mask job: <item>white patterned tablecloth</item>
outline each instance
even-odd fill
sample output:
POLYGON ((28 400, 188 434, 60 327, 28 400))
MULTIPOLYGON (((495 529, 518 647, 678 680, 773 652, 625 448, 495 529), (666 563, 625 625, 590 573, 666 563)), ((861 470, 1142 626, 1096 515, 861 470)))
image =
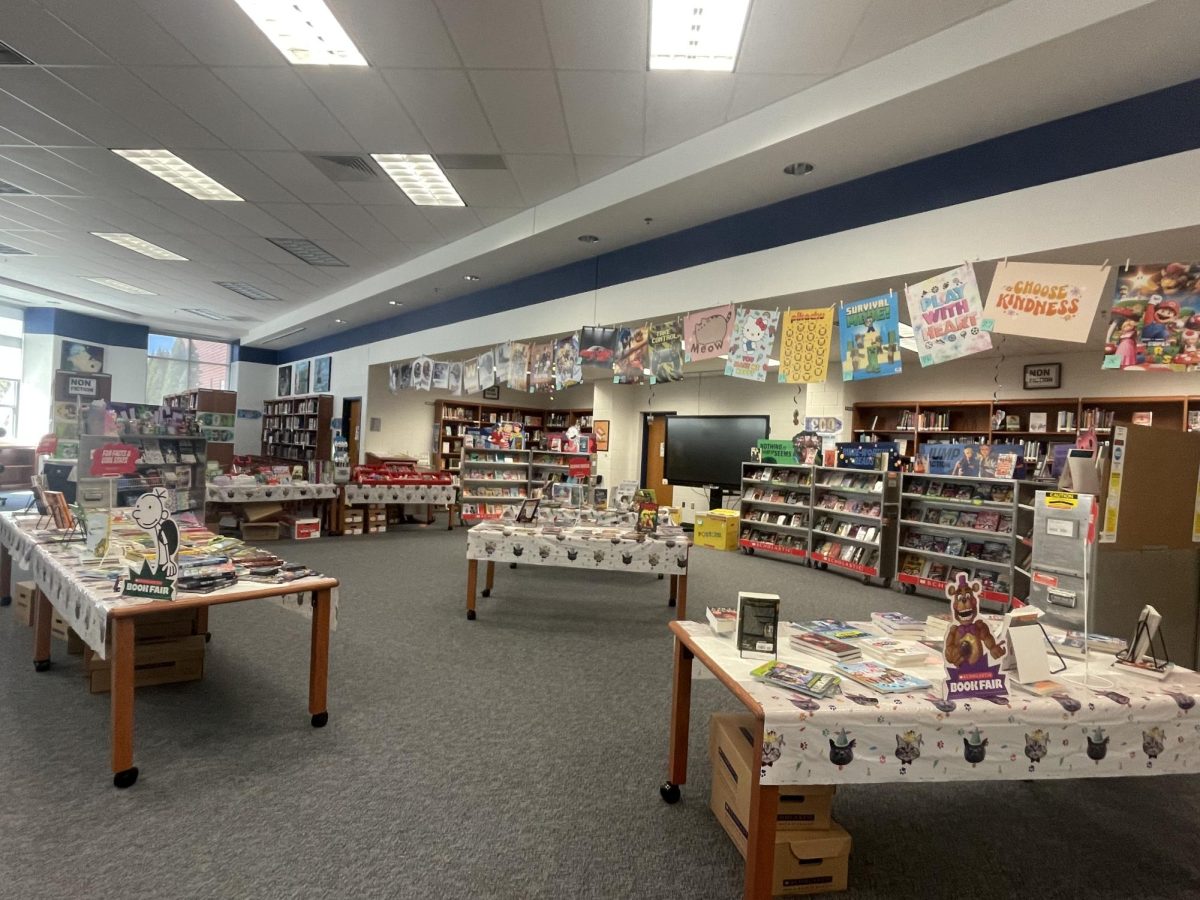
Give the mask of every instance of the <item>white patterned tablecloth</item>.
POLYGON ((446 505, 454 503, 456 488, 453 484, 439 485, 370 485, 348 484, 345 488, 345 504, 350 505, 421 504, 446 505))
POLYGON ((337 498, 340 488, 337 484, 311 483, 305 482, 285 485, 241 484, 224 485, 208 484, 206 488, 206 502, 211 503, 239 503, 323 500, 337 498))
POLYGON ((659 536, 651 534, 634 534, 630 531, 586 526, 565 527, 548 533, 545 526, 520 525, 501 522, 485 522, 471 528, 468 533, 467 559, 498 561, 594 570, 598 569, 680 575, 687 575, 690 544, 686 536, 659 536))
MULTIPOLYGON (((933 691, 884 695, 843 678, 843 694, 819 701, 764 685, 748 673, 763 661, 739 659, 732 636, 715 636, 707 624, 681 623, 695 643, 763 707, 765 736, 762 780, 763 784, 822 784, 1043 779, 1200 773, 1200 714, 1195 698, 1200 695, 1200 674, 1177 668, 1163 682, 1111 670, 1112 657, 1093 653, 1090 673, 1113 684, 1093 690, 1069 682, 1083 682, 1083 662, 1073 663, 1067 672, 1054 676, 1066 689, 1052 696, 1040 697, 1011 690, 1005 706, 978 699, 942 701, 942 669, 938 665, 898 667, 933 683, 933 691)), ((830 663, 783 648, 780 660, 820 671, 831 671, 830 663)), ((791 626, 784 626, 779 645, 787 648, 791 626)))
MULTIPOLYGON (((34 582, 65 621, 100 658, 105 658, 108 628, 108 611, 118 607, 153 604, 169 607, 170 601, 135 600, 121 597, 99 582, 84 582, 75 575, 75 554, 69 549, 72 545, 55 541, 39 543, 36 537, 46 535, 32 530, 39 517, 2 514, 0 518, 0 543, 11 555, 14 568, 29 571, 34 582)), ((289 594, 271 598, 272 602, 312 619, 310 592, 305 587, 309 580, 305 579, 288 584, 289 594)), ((338 589, 331 590, 331 629, 337 628, 338 589)), ((212 592, 204 596, 221 596, 248 589, 246 584, 212 592)), ((255 583, 249 587, 260 588, 266 586, 255 583)))

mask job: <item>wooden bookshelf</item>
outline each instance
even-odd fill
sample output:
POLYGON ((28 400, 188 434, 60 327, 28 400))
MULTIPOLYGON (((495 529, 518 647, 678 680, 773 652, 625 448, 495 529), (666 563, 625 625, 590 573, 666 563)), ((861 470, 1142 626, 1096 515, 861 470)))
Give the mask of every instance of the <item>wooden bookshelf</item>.
POLYGON ((469 403, 456 400, 436 400, 434 406, 433 462, 436 469, 457 471, 461 464, 463 442, 469 430, 505 422, 518 422, 524 427, 528 449, 544 449, 548 433, 561 432, 572 426, 578 427, 581 432, 590 432, 592 409, 547 410, 498 404, 469 403))
POLYGON ((265 401, 262 437, 262 454, 274 460, 285 462, 305 462, 309 460, 328 460, 332 458, 332 430, 333 396, 328 394, 310 394, 265 401))
POLYGON ((236 423, 237 393, 233 391, 199 388, 176 394, 163 396, 164 411, 176 416, 195 416, 200 428, 201 435, 207 440, 207 459, 219 462, 224 470, 231 466, 234 453, 233 431, 236 423))

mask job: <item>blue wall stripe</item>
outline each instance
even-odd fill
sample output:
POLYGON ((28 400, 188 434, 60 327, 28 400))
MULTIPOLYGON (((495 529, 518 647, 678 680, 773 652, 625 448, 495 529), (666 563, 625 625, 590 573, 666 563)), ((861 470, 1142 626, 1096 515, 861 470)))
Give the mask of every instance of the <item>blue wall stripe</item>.
POLYGON ((62 309, 32 308, 25 311, 24 328, 27 333, 50 334, 73 338, 80 341, 111 346, 123 346, 147 351, 149 330, 146 326, 99 318, 62 309))
POLYGON ((242 362, 276 365, 278 361, 278 351, 274 349, 245 346, 236 341, 231 345, 231 363, 242 362))

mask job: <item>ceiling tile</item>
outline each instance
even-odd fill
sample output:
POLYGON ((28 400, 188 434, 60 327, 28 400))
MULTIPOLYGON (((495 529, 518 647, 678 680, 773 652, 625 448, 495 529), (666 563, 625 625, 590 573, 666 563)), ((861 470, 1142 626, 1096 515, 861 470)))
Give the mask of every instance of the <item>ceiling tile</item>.
POLYGON ((521 213, 524 209, 520 208, 503 209, 499 208, 475 208, 474 211, 482 226, 486 227, 510 218, 521 213))
POLYGON ((447 170, 446 174, 459 194, 470 207, 512 208, 522 206, 524 202, 515 180, 510 172, 502 169, 484 170, 458 169, 460 170, 447 170))
POLYGON ((300 235, 266 212, 255 203, 221 203, 212 204, 210 208, 241 226, 262 237, 299 237, 300 235))
POLYGON ((57 18, 28 0, 5 0, 3 14, 3 41, 39 65, 101 65, 112 62, 103 52, 57 18))
POLYGON ((291 145, 231 89, 208 69, 196 67, 142 67, 133 71, 141 80, 230 147, 240 150, 280 150, 291 149, 291 145))
POLYGON ((654 153, 705 132, 724 122, 732 93, 735 76, 731 73, 656 71, 647 74, 646 129, 646 154, 654 153))
POLYGON ((838 70, 838 65, 860 22, 868 23, 863 19, 870 0, 757 0, 752 6, 736 69, 740 73, 775 74, 830 74, 838 70))
POLYGON ((195 234, 207 230, 194 222, 175 213, 163 205, 147 199, 137 198, 126 198, 113 201, 114 205, 137 216, 157 229, 166 231, 193 239, 195 234))
POLYGON ((435 153, 440 152, 475 153, 495 153, 499 149, 488 121, 464 72, 453 70, 407 70, 387 69, 383 75, 435 153))
MULTIPOLYGON (((248 151, 244 155, 231 150, 191 150, 179 152, 182 158, 247 201, 274 202, 284 202, 297 200, 293 193, 267 174, 248 157, 251 152, 271 156, 271 151, 248 151)), ((290 156, 294 154, 286 153, 277 155, 290 156)), ((197 199, 196 203, 206 203, 197 199)))
POLYGON ((328 6, 372 67, 457 68, 461 62, 440 15, 432 0, 405 0, 401 2, 380 2, 376 0, 327 0, 328 6))
POLYGON ((92 144, 87 138, 12 96, 11 94, 0 92, 0 120, 7 129, 18 134, 27 141, 34 144, 56 146, 82 146, 92 144))
POLYGON ((628 165, 638 161, 639 157, 597 156, 576 155, 575 160, 576 168, 581 185, 592 181, 623 168, 628 165))
POLYGON ((51 71, 29 66, 0 67, 0 88, 95 142, 106 147, 153 146, 151 136, 116 113, 102 106, 55 75, 51 71))
POLYGON ((471 72, 471 78, 498 141, 505 152, 526 153, 556 153, 569 152, 570 148, 554 73, 549 71, 494 70, 483 72, 471 72))
POLYGON ((1006 0, 941 0, 933 4, 919 0, 872 0, 860 26, 855 33, 840 62, 840 68, 849 69, 892 52, 947 28, 957 22, 973 16, 1006 0))
POLYGON ((397 205, 412 206, 411 202, 395 184, 389 179, 381 179, 377 181, 349 182, 340 183, 339 186, 347 197, 363 206, 380 205, 397 205))
POLYGON ((535 205, 572 190, 580 184, 571 155, 532 155, 508 154, 504 158, 522 193, 526 205, 535 205))
MULTIPOLYGON (((45 150, 8 148, 0 156, 0 177, 34 194, 56 196, 69 196, 81 194, 83 190, 60 179, 66 165, 62 159, 45 150), (58 178, 42 173, 41 167, 51 169, 60 174, 58 178)), ((86 183, 88 177, 85 171, 72 167, 68 175, 78 184, 86 183)))
POLYGON ((319 171, 300 153, 254 151, 241 154, 248 160, 268 175, 275 182, 303 202, 309 203, 320 202, 347 202, 347 196, 338 186, 319 171))
MULTIPOLYGON (((170 200, 185 195, 178 189, 104 148, 67 148, 54 151, 62 159, 86 170, 87 177, 81 180, 76 178, 79 186, 91 196, 111 196, 115 192, 129 192, 140 196, 170 200)), ((47 159, 47 164, 53 163, 53 159, 47 159)))
POLYGON ((115 61, 124 65, 179 65, 197 62, 183 46, 146 14, 145 10, 132 0, 105 0, 99 3, 74 0, 41 0, 43 6, 97 46, 115 61))
POLYGON ((420 210, 410 203, 406 206, 375 206, 369 208, 369 212, 399 240, 407 244, 424 242, 441 243, 440 234, 430 221, 423 216, 420 210))
POLYGON ((468 208, 451 208, 429 207, 422 210, 423 214, 446 240, 456 240, 466 236, 480 229, 481 224, 474 211, 468 208))
POLYGON ((362 150, 290 67, 282 68, 218 68, 213 72, 229 86, 299 150, 353 152, 362 150))
POLYGON ((459 0, 440 0, 438 7, 466 68, 551 68, 551 59, 539 0, 490 0, 486 3, 463 2, 459 0))
POLYGON ((198 61, 211 66, 288 66, 288 62, 250 18, 231 0, 200 2, 196 0, 139 0, 147 14, 191 52, 198 61))
POLYGON ((402 245, 391 232, 366 210, 359 206, 348 204, 322 204, 311 207, 340 230, 344 235, 370 249, 381 251, 400 249, 402 245))
POLYGON ((571 146, 576 154, 623 156, 643 154, 643 132, 645 112, 645 73, 564 71, 557 74, 570 135, 571 146))
POLYGON ((0 147, 15 146, 29 146, 33 143, 10 130, 0 126, 0 147))
POLYGON ((555 0, 543 5, 554 63, 557 69, 581 69, 644 72, 647 66, 648 29, 648 8, 646 0, 555 0))
POLYGON ((735 75, 733 94, 727 116, 728 119, 734 119, 806 89, 821 81, 824 76, 816 75, 761 75, 740 73, 735 75))
POLYGON ((260 204, 263 211, 287 225, 303 237, 318 243, 331 240, 345 239, 346 235, 327 219, 305 204, 260 204))
POLYGON ((428 145, 378 72, 368 68, 338 66, 305 69, 302 79, 346 129, 366 152, 424 153, 429 151, 428 145))

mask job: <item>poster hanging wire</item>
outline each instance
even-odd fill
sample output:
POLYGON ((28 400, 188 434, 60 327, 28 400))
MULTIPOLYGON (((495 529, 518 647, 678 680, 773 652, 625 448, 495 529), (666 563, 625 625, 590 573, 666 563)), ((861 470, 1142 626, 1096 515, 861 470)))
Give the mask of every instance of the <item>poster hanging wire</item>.
POLYGON ((1124 272, 1126 272, 1127 273, 1130 267, 1131 258, 1127 258, 1126 262, 1124 266, 1124 272))

